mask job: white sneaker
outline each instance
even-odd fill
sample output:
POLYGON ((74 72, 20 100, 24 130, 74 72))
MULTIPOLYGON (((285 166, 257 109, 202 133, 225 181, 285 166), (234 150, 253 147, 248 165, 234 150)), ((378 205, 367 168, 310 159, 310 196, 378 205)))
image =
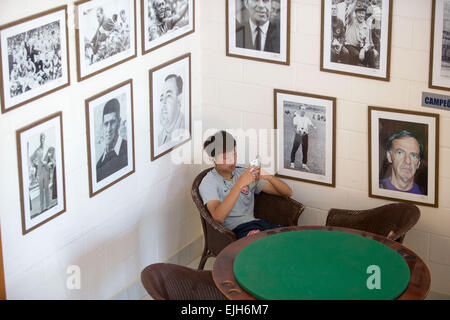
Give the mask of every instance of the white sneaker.
POLYGON ((303 168, 308 171, 310 171, 309 167, 305 164, 302 164, 302 168, 303 168))
POLYGON ((295 167, 294 163, 291 163, 290 166, 290 168, 294 169, 295 167))

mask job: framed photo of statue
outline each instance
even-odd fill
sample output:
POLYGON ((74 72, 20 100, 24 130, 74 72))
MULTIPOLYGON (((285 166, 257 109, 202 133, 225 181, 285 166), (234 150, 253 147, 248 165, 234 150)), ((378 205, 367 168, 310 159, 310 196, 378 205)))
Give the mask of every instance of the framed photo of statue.
POLYGON ((151 160, 153 161, 185 143, 191 139, 191 54, 188 53, 154 68, 149 71, 150 85, 150 117, 151 151, 151 160))
POLYGON ((439 133, 439 114, 416 112, 403 110, 375 107, 369 107, 369 197, 408 202, 427 206, 438 207, 439 133))
POLYGON ((290 0, 226 0, 226 52, 227 56, 286 65, 290 65, 290 0))
POLYGON ((22 233, 24 235, 48 222, 66 211, 65 181, 64 174, 64 158, 62 117, 62 113, 58 112, 18 130, 16 133, 19 175, 21 209, 22 223, 22 233))
POLYGON ((90 197, 94 196, 129 176, 135 172, 134 133, 133 86, 132 80, 130 79, 85 100, 86 116, 89 179, 89 185, 90 197))
POLYGON ((431 32, 430 55, 429 84, 429 88, 444 90, 450 90, 450 1, 446 0, 432 0, 432 7, 431 32))
POLYGON ((392 22, 393 0, 322 0, 321 31, 321 55, 320 70, 322 71, 386 81, 390 81, 390 63, 392 22))
POLYGON ((4 113, 68 86, 70 82, 67 24, 67 6, 65 5, 4 25, 0 27, 0 72, 1 76, 0 85, 1 111, 4 113))
POLYGON ((159 48, 195 32, 195 0, 178 0, 174 1, 166 0, 141 0, 141 20, 142 54, 148 53, 159 48))
POLYGON ((76 27, 75 31, 76 37, 77 63, 78 81, 84 80, 136 57, 137 55, 136 32, 136 0, 83 0, 75 3, 76 21, 76 27))
POLYGON ((277 176, 289 179, 335 187, 335 162, 336 118, 336 98, 298 92, 274 89, 274 113, 275 117, 274 124, 276 135, 276 160, 275 171, 277 176))

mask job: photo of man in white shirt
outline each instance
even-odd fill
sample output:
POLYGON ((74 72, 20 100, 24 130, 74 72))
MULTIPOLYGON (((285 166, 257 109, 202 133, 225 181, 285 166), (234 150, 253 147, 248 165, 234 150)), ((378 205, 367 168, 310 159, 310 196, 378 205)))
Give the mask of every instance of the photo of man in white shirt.
POLYGON ((296 111, 294 113, 293 124, 296 129, 295 136, 292 148, 291 155, 291 159, 290 166, 293 170, 295 167, 295 160, 296 154, 299 148, 300 144, 302 145, 302 162, 301 164, 302 168, 308 171, 311 169, 307 166, 308 154, 308 138, 309 128, 311 127, 314 129, 316 129, 309 117, 305 116, 305 108, 303 105, 300 110, 300 113, 296 111))

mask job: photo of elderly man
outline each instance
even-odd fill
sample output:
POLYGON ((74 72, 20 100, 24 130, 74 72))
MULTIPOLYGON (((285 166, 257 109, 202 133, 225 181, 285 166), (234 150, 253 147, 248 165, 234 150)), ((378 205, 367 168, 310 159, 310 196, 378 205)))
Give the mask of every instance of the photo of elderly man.
POLYGON ((388 169, 388 176, 380 180, 379 186, 381 189, 385 189, 410 193, 421 195, 426 195, 423 187, 418 183, 416 183, 416 174, 424 159, 424 147, 418 138, 412 133, 407 130, 401 130, 391 135, 388 140, 386 146, 386 159, 391 166, 390 173, 388 169))
POLYGON ((165 144, 170 142, 175 138, 174 135, 179 135, 182 133, 178 130, 185 129, 185 118, 182 109, 183 80, 180 75, 170 74, 165 79, 162 92, 160 96, 160 119, 161 129, 158 135, 158 146, 160 147, 165 144))
POLYGON ((106 103, 103 109, 101 122, 102 124, 102 129, 103 151, 96 164, 97 182, 98 182, 108 177, 128 165, 127 140, 118 133, 121 126, 120 105, 118 99, 114 98, 106 102, 106 103))
POLYGON ((276 53, 280 53, 280 26, 278 12, 280 9, 275 9, 277 3, 279 8, 279 1, 271 0, 236 0, 236 8, 241 8, 240 18, 237 18, 236 25, 236 47, 261 51, 276 53), (275 14, 276 18, 272 14, 272 10, 278 10, 275 14))

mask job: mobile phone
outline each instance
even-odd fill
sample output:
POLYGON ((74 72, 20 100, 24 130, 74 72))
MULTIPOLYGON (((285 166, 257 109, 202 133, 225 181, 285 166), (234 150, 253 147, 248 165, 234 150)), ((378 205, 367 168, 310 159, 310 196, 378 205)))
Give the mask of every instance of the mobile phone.
MULTIPOLYGON (((260 166, 261 163, 260 162, 259 156, 258 156, 253 160, 249 162, 250 166, 260 166)), ((253 168, 249 170, 251 171, 249 172, 251 172, 255 169, 253 168)))

